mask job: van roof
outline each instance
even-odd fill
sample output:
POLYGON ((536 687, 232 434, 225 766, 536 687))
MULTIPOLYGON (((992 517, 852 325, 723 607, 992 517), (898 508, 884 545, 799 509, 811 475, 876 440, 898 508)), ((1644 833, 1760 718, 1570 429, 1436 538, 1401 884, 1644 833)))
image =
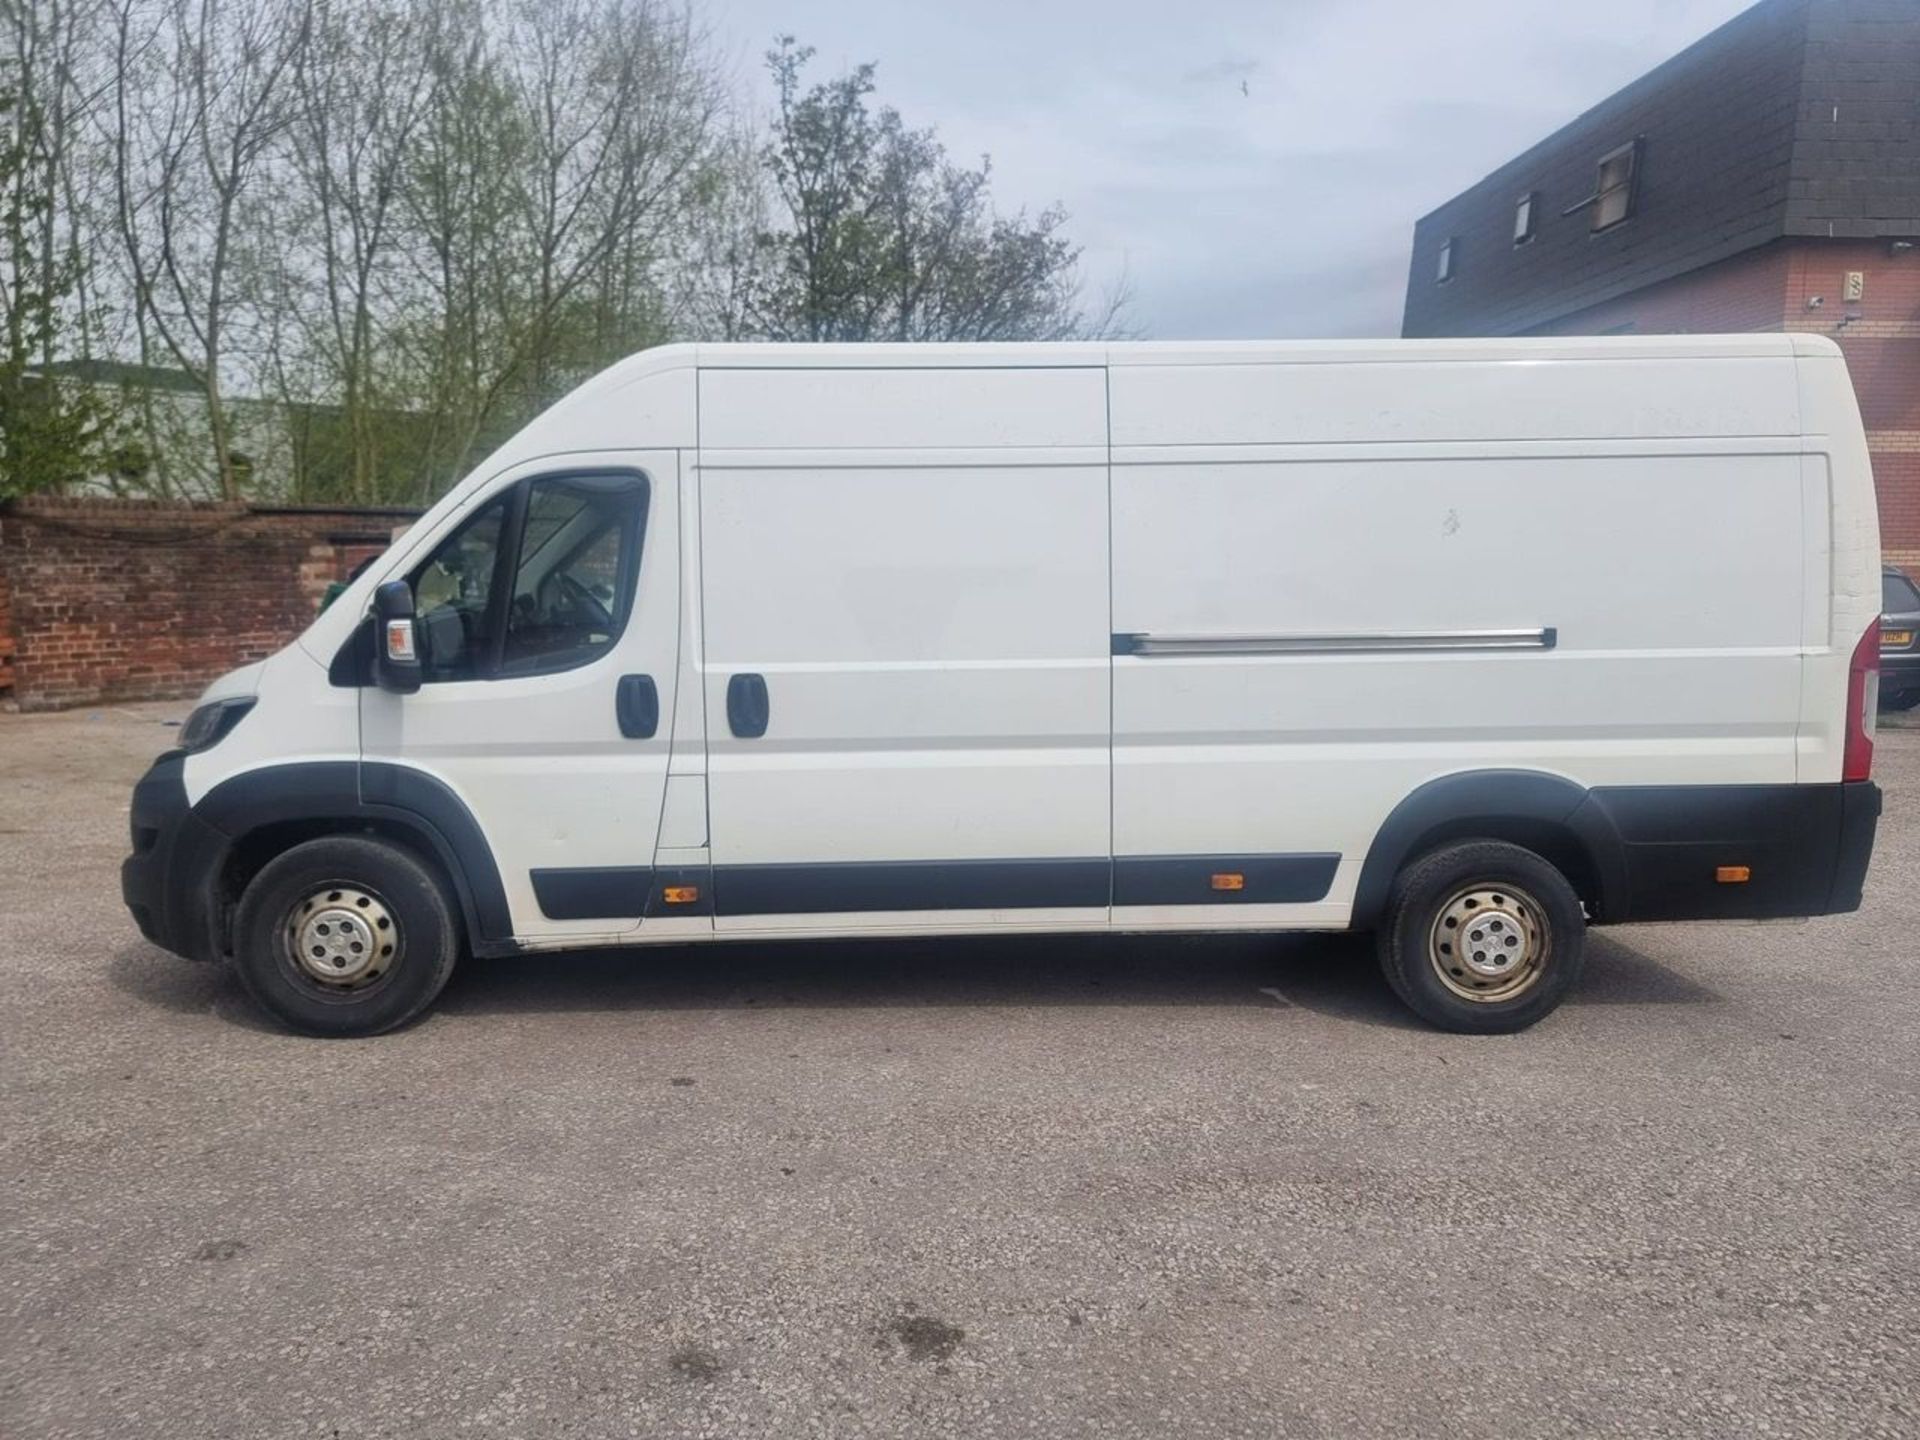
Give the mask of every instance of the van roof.
POLYGON ((1443 360, 1484 360, 1756 358, 1839 354, 1837 346, 1823 336, 1795 332, 1581 337, 1493 337, 1489 338, 990 343, 676 343, 642 351, 611 367, 624 381, 645 372, 683 368, 888 368, 1053 367, 1194 364, 1383 363, 1443 360))

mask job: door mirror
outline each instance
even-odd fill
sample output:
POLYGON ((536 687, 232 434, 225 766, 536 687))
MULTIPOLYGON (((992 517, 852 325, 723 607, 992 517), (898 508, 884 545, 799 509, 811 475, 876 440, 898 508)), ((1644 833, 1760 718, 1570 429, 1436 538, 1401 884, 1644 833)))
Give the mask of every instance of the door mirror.
POLYGON ((375 591, 373 608, 375 629, 374 679, 381 688, 392 693, 414 693, 422 685, 422 670, 413 591, 408 581, 395 579, 384 583, 375 591))

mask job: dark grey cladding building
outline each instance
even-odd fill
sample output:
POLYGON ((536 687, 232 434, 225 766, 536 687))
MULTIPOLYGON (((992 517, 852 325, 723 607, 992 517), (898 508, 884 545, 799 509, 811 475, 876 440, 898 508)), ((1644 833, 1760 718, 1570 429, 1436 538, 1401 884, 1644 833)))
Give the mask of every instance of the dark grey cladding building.
POLYGON ((1420 220, 1416 226, 1402 330, 1409 336, 1519 333, 1781 240, 1906 238, 1920 234, 1920 0, 1765 0, 1591 109, 1420 220))

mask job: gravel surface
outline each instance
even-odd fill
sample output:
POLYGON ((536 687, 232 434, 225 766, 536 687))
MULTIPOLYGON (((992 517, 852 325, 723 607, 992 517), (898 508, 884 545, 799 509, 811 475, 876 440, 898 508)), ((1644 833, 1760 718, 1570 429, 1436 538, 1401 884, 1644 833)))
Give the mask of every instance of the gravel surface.
POLYGON ((1524 1036, 1472 1041, 1420 1029, 1400 1011, 1355 939, 1044 940, 719 947, 467 964, 423 1023, 378 1041, 306 1041, 271 1029, 226 976, 140 942, 117 898, 128 788, 184 706, 0 717, 0 1332, 0 1436, 228 1437, 517 1436, 1913 1436, 1920 1433, 1920 990, 1915 986, 1920 731, 1884 733, 1879 768, 1890 798, 1863 912, 1795 925, 1638 927, 1595 933, 1586 978, 1563 1010, 1524 1036))

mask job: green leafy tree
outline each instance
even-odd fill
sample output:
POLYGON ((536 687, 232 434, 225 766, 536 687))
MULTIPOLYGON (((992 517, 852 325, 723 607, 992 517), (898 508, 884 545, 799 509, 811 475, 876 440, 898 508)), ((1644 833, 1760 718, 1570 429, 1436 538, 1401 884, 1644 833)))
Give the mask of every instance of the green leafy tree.
POLYGON ((988 163, 955 164, 935 136, 875 102, 873 65, 815 83, 808 49, 782 38, 768 57, 779 105, 770 127, 742 118, 695 0, 0 0, 0 494, 75 482, 124 494, 357 502, 429 499, 556 397, 614 360, 667 339, 1014 340, 1114 335, 1118 304, 1082 306, 1079 254, 1060 211, 997 213, 988 163))
POLYGON ((38 106, 22 87, 0 80, 0 210, 0 501, 86 478, 96 464, 110 418, 105 402, 84 384, 62 384, 54 367, 66 306, 78 283, 77 265, 69 253, 45 241, 55 202, 56 181, 38 106))
POLYGON ((808 87, 803 73, 814 52, 786 35, 766 56, 778 96, 777 114, 760 159, 772 193, 767 208, 776 220, 754 236, 757 272, 743 329, 780 340, 1054 340, 1112 334, 1125 297, 1117 293, 1094 315, 1081 308, 1077 248, 1066 236, 1063 209, 999 216, 991 205, 989 161, 974 168, 954 164, 931 129, 912 129, 892 107, 872 107, 875 65, 863 64, 841 76, 808 87))

